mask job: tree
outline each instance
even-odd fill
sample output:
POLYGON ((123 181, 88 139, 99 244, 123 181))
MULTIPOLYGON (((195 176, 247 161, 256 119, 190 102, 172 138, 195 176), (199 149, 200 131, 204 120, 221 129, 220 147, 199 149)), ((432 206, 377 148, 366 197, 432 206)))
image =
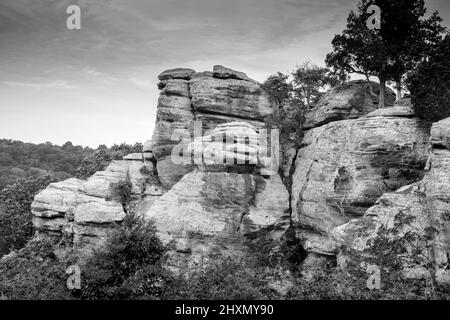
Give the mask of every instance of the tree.
POLYGON ((328 86, 331 87, 337 84, 339 81, 338 77, 330 73, 330 69, 318 67, 309 61, 306 61, 293 72, 293 87, 298 97, 304 101, 309 110, 312 103, 316 103, 322 94, 321 90, 322 90, 328 86))
POLYGON ((416 115, 424 119, 431 121, 438 121, 450 117, 450 107, 448 103, 450 100, 450 62, 449 58, 450 54, 450 36, 447 36, 443 41, 437 50, 428 61, 424 61, 415 72, 410 74, 408 78, 408 87, 411 93, 412 101, 416 115))
POLYGON ((292 85, 288 81, 289 76, 279 72, 275 75, 268 76, 268 79, 264 82, 262 86, 265 91, 269 93, 269 96, 272 104, 273 104, 278 108, 282 108, 283 106, 290 97, 293 90, 292 85))
POLYGON ((379 78, 381 88, 379 98, 379 108, 385 107, 385 89, 387 81, 393 81, 400 84, 405 74, 416 67, 422 61, 428 58, 442 39, 442 35, 445 30, 441 25, 442 20, 436 11, 428 18, 424 18, 427 11, 424 4, 424 0, 360 0, 357 12, 351 11, 347 21, 347 27, 340 35, 336 35, 332 41, 333 52, 328 54, 326 60, 327 66, 332 67, 336 74, 349 73, 354 73, 362 75, 368 79, 372 76, 379 78), (381 8, 381 29, 370 30, 366 23, 371 17, 372 13, 367 11, 368 7, 374 4, 381 8))

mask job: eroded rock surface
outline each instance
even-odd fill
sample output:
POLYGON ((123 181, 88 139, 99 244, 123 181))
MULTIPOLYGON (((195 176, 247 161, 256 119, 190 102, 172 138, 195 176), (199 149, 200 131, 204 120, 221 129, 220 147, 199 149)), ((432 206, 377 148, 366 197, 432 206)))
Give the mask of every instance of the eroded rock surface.
POLYGON ((380 197, 375 205, 368 210, 362 218, 353 220, 333 230, 333 234, 343 248, 354 250, 362 254, 377 244, 373 241, 386 236, 393 244, 397 243, 406 249, 401 257, 403 263, 403 271, 407 277, 416 278, 428 278, 434 274, 439 283, 450 283, 449 259, 450 255, 450 136, 450 117, 433 125, 431 132, 431 148, 425 176, 422 181, 406 186, 394 192, 387 193, 380 197))
POLYGON ((171 251, 167 265, 177 270, 191 268, 202 261, 210 259, 217 255, 228 255, 240 254, 245 234, 262 230, 267 227, 274 226, 281 220, 288 207, 288 195, 278 176, 266 180, 256 175, 224 172, 207 172, 197 170, 186 175, 168 192, 161 197, 144 214, 147 219, 154 221, 159 237, 167 244, 172 244, 175 249, 171 251), (268 201, 267 195, 277 198, 277 201, 268 201))
POLYGON ((289 195, 276 170, 270 171, 273 160, 264 153, 260 153, 259 134, 251 124, 240 122, 219 125, 203 137, 196 139, 187 146, 201 161, 196 162, 196 169, 185 176, 151 206, 140 212, 148 219, 154 221, 159 236, 166 243, 174 246, 167 264, 175 270, 187 270, 203 260, 212 259, 215 255, 240 254, 247 235, 257 233, 269 228, 284 229, 289 226, 289 195), (262 177, 261 172, 267 174, 262 177))
POLYGON ((245 121, 258 128, 262 127, 264 118, 272 112, 267 93, 263 91, 258 83, 247 77, 244 73, 220 66, 214 66, 214 72, 206 72, 196 73, 189 69, 180 69, 164 71, 159 77, 161 81, 160 85, 161 91, 157 111, 157 121, 152 140, 152 150, 157 163, 158 174, 162 183, 166 188, 170 188, 188 172, 192 170, 193 166, 175 164, 171 156, 172 148, 182 142, 191 143, 194 133, 194 121, 201 121, 201 130, 206 130, 214 128, 219 124, 237 121, 245 121))
POLYGON ((427 158, 427 146, 429 130, 426 124, 411 116, 409 107, 396 107, 373 111, 361 119, 337 121, 307 131, 297 157, 292 190, 293 206, 296 210, 293 220, 298 224, 307 240, 305 245, 308 250, 322 254, 335 254, 336 250, 335 242, 329 238, 331 230, 357 217, 361 217, 376 201, 382 194, 421 179, 427 158))
MULTIPOLYGON (((321 126, 334 121, 359 118, 378 108, 378 95, 380 88, 379 84, 371 82, 372 92, 371 94, 369 84, 365 81, 360 80, 350 82, 332 89, 324 95, 314 107, 307 111, 305 118, 304 129, 309 129, 321 126)), ((385 99, 385 106, 389 107, 393 105, 396 98, 395 93, 387 87, 385 99)))
POLYGON ((153 163, 141 154, 132 154, 119 161, 113 161, 105 171, 99 171, 87 180, 82 180, 73 178, 62 182, 52 184, 36 196, 32 205, 33 224, 38 235, 51 237, 62 240, 68 245, 73 245, 80 248, 101 246, 106 240, 109 231, 124 220, 125 214, 123 204, 119 203, 112 192, 113 185, 130 179, 133 197, 140 199, 142 197, 158 197, 163 193, 163 189, 158 185, 149 181, 148 177, 153 173, 153 163))

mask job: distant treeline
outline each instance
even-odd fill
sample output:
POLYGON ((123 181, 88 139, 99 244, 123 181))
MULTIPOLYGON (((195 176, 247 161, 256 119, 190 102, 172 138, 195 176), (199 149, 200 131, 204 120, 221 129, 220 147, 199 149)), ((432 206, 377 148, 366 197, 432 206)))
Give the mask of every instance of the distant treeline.
POLYGON ((49 183, 63 180, 72 177, 86 179, 96 172, 104 169, 113 160, 118 160, 130 153, 142 152, 142 144, 129 145, 124 143, 120 145, 115 145, 110 148, 102 145, 95 149, 73 145, 70 141, 60 147, 51 143, 35 144, 12 140, 0 139, 0 256, 23 247, 31 237, 33 233, 32 223, 31 204, 36 194, 47 187, 49 183))
POLYGON ((77 170, 80 170, 84 160, 92 159, 97 153, 108 154, 107 160, 120 158, 128 153, 141 150, 142 144, 128 145, 125 143, 108 148, 104 144, 95 149, 89 147, 75 146, 70 142, 66 142, 62 147, 48 142, 40 144, 26 143, 19 141, 7 139, 0 139, 0 190, 6 186, 14 183, 19 178, 37 177, 47 175, 51 175, 54 179, 58 181, 77 176, 77 170))

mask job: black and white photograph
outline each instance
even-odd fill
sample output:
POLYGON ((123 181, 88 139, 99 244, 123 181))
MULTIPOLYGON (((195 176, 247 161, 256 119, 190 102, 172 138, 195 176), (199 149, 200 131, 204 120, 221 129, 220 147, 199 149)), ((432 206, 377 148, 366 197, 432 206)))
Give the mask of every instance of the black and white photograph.
POLYGON ((281 319, 282 303, 295 308, 305 301, 449 301, 450 295, 450 4, 449 0, 0 0, 0 305, 18 301, 67 302, 98 301, 145 301, 165 308, 160 319, 240 318, 281 319))

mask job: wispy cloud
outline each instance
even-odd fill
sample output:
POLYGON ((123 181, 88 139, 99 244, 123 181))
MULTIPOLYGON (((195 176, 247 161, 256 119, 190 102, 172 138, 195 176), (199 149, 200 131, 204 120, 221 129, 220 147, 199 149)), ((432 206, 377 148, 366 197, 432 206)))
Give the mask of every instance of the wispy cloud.
POLYGON ((47 82, 24 82, 4 81, 3 83, 10 86, 24 87, 38 89, 78 89, 79 87, 69 83, 68 81, 62 80, 55 80, 57 81, 47 82))

